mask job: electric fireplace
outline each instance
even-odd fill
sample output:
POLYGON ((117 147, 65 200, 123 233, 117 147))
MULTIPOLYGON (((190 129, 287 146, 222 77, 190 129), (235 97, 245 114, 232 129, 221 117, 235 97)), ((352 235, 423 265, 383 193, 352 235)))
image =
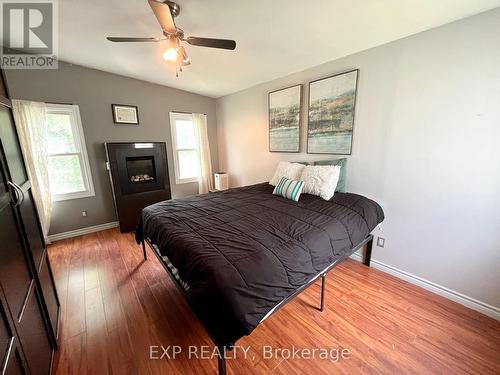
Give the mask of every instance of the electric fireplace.
POLYGON ((138 183, 156 181, 156 174, 154 160, 154 156, 146 156, 142 157, 126 157, 126 163, 128 176, 131 182, 140 182, 138 183))
POLYGON ((135 229, 143 208, 154 203, 171 198, 165 142, 136 142, 134 143, 105 143, 107 163, 116 210, 120 225, 121 232, 127 232, 135 229))

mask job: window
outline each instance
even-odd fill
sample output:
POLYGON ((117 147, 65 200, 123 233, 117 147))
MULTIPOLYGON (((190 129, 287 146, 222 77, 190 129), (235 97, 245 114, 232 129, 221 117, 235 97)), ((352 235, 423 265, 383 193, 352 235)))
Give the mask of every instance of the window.
POLYGON ((170 112, 170 119, 174 157, 176 183, 196 182, 200 173, 200 163, 198 137, 197 131, 192 119, 192 115, 184 113, 170 112))
POLYGON ((48 104, 46 109, 47 129, 48 159, 48 168, 51 193, 53 201, 57 201, 94 196, 94 190, 88 160, 78 106, 74 105, 70 105, 48 104))

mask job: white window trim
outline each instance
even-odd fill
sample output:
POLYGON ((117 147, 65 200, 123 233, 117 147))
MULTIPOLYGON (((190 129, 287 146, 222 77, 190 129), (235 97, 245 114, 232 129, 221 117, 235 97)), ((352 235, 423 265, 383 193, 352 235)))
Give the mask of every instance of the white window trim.
POLYGON ((96 196, 90 167, 88 157, 86 144, 78 105, 54 104, 47 104, 46 109, 46 113, 57 114, 55 113, 69 114, 72 119, 71 123, 74 134, 76 134, 75 140, 77 148, 80 152, 59 154, 49 154, 49 156, 66 155, 78 155, 83 176, 82 175, 85 188, 85 190, 77 192, 52 195, 52 201, 62 201, 96 196))
POLYGON ((181 184, 197 182, 199 181, 199 177, 185 178, 183 179, 179 178, 180 174, 178 155, 178 151, 190 151, 195 150, 199 152, 199 144, 197 149, 178 149, 177 145, 177 141, 175 121, 180 120, 193 121, 192 114, 188 113, 170 112, 169 114, 170 120, 170 124, 173 149, 174 166, 175 178, 176 184, 181 184))

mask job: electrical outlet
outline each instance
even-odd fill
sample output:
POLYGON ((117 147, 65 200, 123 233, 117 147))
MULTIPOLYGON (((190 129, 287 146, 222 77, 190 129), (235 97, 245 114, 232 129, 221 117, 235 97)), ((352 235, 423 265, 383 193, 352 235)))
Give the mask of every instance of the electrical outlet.
POLYGON ((87 211, 82 211, 81 213, 83 217, 87 217, 87 211))
POLYGON ((377 237, 377 241, 376 244, 379 248, 380 247, 384 248, 385 246, 385 238, 381 237, 377 237))

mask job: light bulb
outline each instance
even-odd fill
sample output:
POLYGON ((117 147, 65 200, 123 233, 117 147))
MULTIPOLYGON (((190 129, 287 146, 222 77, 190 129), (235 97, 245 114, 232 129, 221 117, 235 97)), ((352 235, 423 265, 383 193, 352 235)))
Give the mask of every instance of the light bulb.
POLYGON ((173 47, 168 47, 163 54, 163 56, 164 60, 173 62, 177 61, 178 54, 177 49, 173 47))

